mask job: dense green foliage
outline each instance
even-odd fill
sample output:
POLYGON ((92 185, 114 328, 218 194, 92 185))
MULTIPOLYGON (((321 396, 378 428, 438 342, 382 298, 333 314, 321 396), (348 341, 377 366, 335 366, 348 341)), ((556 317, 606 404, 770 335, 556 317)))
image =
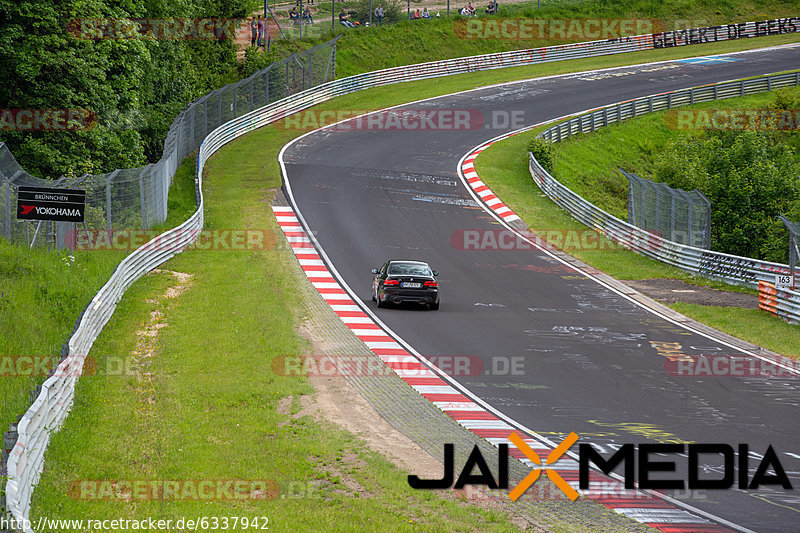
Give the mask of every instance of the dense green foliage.
POLYGON ((236 79, 235 44, 230 40, 210 40, 78 39, 66 32, 70 21, 83 18, 118 19, 122 18, 217 17, 242 17, 253 0, 151 0, 146 2, 93 0, 0 0, 0 68, 4 78, 0 88, 0 106, 12 109, 86 109, 95 111, 99 126, 87 131, 61 132, 3 132, 0 140, 6 143, 26 170, 41 177, 101 172, 138 166, 160 159, 166 133, 173 119, 186 104, 212 90, 236 79))
MULTIPOLYGON (((800 220, 800 138, 796 132, 760 131, 682 131, 669 127, 663 112, 650 114, 555 144, 555 177, 592 203, 620 218, 627 219, 628 184, 618 168, 685 190, 699 189, 711 202, 712 250, 778 262, 787 262, 788 232, 777 217, 782 214, 793 220, 800 220)), ((696 109, 797 109, 800 104, 800 88, 788 88, 773 92, 691 106, 696 109)))
POLYGON ((664 182, 675 188, 690 190, 697 189, 707 196, 711 203, 712 250, 779 262, 785 261, 787 241, 783 224, 776 217, 787 213, 794 219, 800 212, 800 167, 791 149, 778 135, 762 132, 709 131, 700 136, 681 139, 668 145, 656 164, 654 181, 664 182))
POLYGON ((527 147, 527 151, 531 153, 545 171, 552 174, 555 163, 555 152, 551 142, 537 137, 532 137, 528 143, 527 147))

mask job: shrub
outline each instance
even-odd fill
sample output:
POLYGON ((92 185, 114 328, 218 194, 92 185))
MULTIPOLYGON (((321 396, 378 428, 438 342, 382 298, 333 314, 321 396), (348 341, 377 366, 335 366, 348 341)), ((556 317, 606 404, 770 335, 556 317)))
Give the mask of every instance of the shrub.
POLYGON ((528 144, 528 150, 545 170, 549 173, 553 172, 555 160, 555 153, 551 142, 541 138, 533 137, 528 144))

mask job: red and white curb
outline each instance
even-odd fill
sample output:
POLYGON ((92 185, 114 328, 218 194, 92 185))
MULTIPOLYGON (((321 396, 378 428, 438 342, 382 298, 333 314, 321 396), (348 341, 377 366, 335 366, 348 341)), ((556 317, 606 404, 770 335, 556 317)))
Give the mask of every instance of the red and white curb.
MULTIPOLYGON (((344 324, 379 358, 409 385, 465 428, 495 445, 508 444, 510 454, 532 467, 536 466, 507 439, 515 431, 543 459, 553 448, 525 434, 487 410, 453 387, 431 369, 430 363, 424 363, 416 356, 408 351, 379 325, 350 296, 330 272, 290 206, 272 206, 273 211, 280 227, 308 279, 344 324)), ((623 483, 610 477, 593 474, 589 490, 579 490, 578 465, 574 459, 563 458, 547 467, 558 471, 562 478, 585 497, 592 499, 614 511, 666 533, 718 533, 732 531, 680 508, 662 499, 641 491, 625 489, 623 483)), ((515 214, 505 206, 494 204, 499 210, 508 209, 501 214, 508 221, 515 214)))
POLYGON ((488 148, 494 142, 489 142, 476 149, 463 160, 461 168, 464 176, 472 189, 486 205, 506 222, 510 222, 521 219, 494 194, 486 184, 481 181, 474 167, 474 161, 482 151, 488 148))

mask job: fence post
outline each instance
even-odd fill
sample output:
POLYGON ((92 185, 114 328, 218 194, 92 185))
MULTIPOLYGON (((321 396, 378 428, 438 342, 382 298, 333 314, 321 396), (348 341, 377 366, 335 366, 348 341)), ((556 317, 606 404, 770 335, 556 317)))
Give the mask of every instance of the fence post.
POLYGON ((142 169, 139 175, 140 191, 140 196, 142 216, 142 229, 147 231, 147 213, 145 199, 144 174, 149 171, 147 166, 142 169))
MULTIPOLYGON (((313 48, 309 50, 308 57, 309 82, 309 88, 313 87, 313 48)), ((370 18, 372 16, 371 12, 370 14, 370 18)))
POLYGON ((249 92, 250 98, 250 111, 253 112, 255 103, 254 98, 254 79, 251 79, 250 84, 249 92))
POLYGON ((670 240, 675 242, 675 230, 676 200, 674 195, 671 195, 671 199, 670 222, 670 240))
POLYGON ((114 179, 120 171, 120 169, 116 169, 110 174, 108 176, 106 180, 106 208, 107 230, 111 231, 112 227, 111 188, 111 184, 114 179))
POLYGON ((6 211, 5 214, 5 230, 6 238, 11 242, 11 193, 12 185, 10 181, 4 180, 6 185, 5 188, 6 211))

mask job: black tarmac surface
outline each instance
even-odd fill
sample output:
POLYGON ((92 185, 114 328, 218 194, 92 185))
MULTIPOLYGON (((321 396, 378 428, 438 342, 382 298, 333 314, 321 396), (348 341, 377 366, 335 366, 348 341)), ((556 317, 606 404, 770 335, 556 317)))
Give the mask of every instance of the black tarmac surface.
MULTIPOLYGON (((474 202, 457 174, 457 161, 475 146, 506 131, 594 107, 649 94, 800 67, 800 47, 727 56, 738 60, 705 64, 671 62, 507 84, 402 106, 408 110, 465 110, 488 121, 468 130, 376 130, 315 132, 289 145, 284 154, 288 182, 297 207, 339 274, 380 319, 422 355, 476 356, 483 361, 456 379, 477 396, 518 423, 559 443, 571 430, 607 453, 624 443, 677 442, 748 444, 752 453, 761 454, 772 444, 796 489, 789 491, 766 485, 752 492, 735 489, 673 494, 686 503, 756 532, 800 532, 800 381, 796 378, 677 377, 665 371, 665 358, 651 343, 679 343, 678 352, 691 355, 737 354, 737 350, 681 328, 536 250, 459 250, 450 238, 462 230, 498 230, 503 228, 474 202), (390 258, 424 260, 440 272, 441 310, 432 312, 413 307, 377 309, 371 299, 371 270, 390 258)), ((721 459, 705 457, 700 476, 721 477, 721 459)), ((687 480, 686 465, 679 457, 678 475, 687 480)), ((759 457, 751 453, 750 476, 758 465, 759 457)))

